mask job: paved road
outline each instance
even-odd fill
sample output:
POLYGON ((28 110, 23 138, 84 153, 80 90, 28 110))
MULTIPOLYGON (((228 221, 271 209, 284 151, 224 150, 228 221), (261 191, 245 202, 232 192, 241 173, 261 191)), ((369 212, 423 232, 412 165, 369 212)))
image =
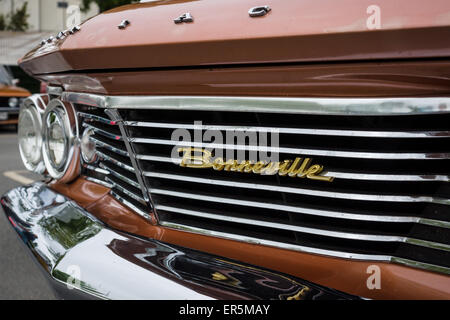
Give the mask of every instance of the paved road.
MULTIPOLYGON (((14 230, 12 229, 3 212, 0 212, 0 299, 54 299, 56 298, 44 276, 35 262, 14 230)), ((38 180, 39 176, 26 172, 19 155, 17 144, 17 136, 13 128, 4 127, 0 127, 0 194, 3 194, 10 189, 23 184, 26 180, 38 180)))

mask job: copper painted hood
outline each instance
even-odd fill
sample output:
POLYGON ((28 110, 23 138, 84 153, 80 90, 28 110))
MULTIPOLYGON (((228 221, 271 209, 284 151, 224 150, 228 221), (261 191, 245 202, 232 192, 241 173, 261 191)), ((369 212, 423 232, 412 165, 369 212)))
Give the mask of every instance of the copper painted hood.
POLYGON ((82 70, 97 70, 225 65, 308 62, 317 61, 343 61, 383 59, 441 58, 450 56, 450 22, 450 2, 446 0, 433 0, 430 4, 419 0, 380 0, 375 3, 380 8, 380 29, 371 30, 368 20, 374 13, 368 7, 374 4, 373 0, 262 0, 189 0, 171 0, 128 5, 101 14, 83 23, 80 31, 56 42, 37 47, 19 61, 20 66, 32 75, 82 70), (272 9, 266 16, 253 18, 249 17, 248 10, 253 6, 268 5, 272 9), (175 24, 174 19, 188 11, 194 18, 194 22, 175 24), (123 19, 129 19, 130 25, 124 29, 117 28, 123 19))

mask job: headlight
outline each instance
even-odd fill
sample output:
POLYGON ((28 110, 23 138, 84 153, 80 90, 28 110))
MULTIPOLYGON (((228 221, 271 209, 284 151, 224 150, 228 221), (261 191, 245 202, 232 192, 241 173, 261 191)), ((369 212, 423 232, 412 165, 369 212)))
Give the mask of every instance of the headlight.
POLYGON ((19 99, 15 97, 11 97, 10 99, 9 97, 8 103, 9 107, 14 108, 19 106, 19 99))
POLYGON ((42 146, 42 138, 41 129, 42 125, 41 118, 41 109, 37 106, 34 98, 26 99, 20 110, 18 125, 18 139, 20 155, 25 166, 29 170, 38 173, 42 173, 45 168, 42 159, 42 154, 41 150, 42 146))
POLYGON ((80 169, 80 155, 75 112, 72 106, 64 103, 56 99, 50 102, 45 111, 42 122, 43 124, 43 143, 42 152, 45 166, 49 174, 52 178, 58 179, 62 182, 69 182, 79 175, 80 169))
POLYGON ((95 144, 90 138, 94 134, 94 130, 90 128, 86 128, 83 133, 80 144, 82 157, 85 163, 92 163, 97 159, 95 144))

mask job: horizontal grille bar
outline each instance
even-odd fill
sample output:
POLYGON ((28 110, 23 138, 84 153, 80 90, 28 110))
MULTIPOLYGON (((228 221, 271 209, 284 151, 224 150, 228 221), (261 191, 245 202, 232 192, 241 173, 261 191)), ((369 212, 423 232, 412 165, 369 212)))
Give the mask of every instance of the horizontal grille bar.
POLYGON ((129 156, 128 152, 115 147, 110 144, 104 142, 97 139, 93 137, 90 137, 90 140, 96 144, 96 146, 102 147, 109 150, 114 152, 125 157, 127 157, 129 156))
POLYGON ((414 132, 376 131, 350 130, 336 130, 324 129, 302 128, 265 127, 254 127, 256 126, 247 127, 220 125, 204 125, 169 123, 143 122, 141 121, 125 121, 124 124, 130 126, 155 128, 178 129, 201 130, 237 131, 255 132, 274 131, 289 134, 318 135, 333 136, 356 137, 371 137, 394 138, 446 138, 450 137, 450 131, 420 131, 414 132))
POLYGON ((112 184, 102 180, 96 178, 90 177, 85 177, 86 180, 102 185, 108 188, 112 188, 113 186, 112 184))
POLYGON ((362 214, 357 214, 345 212, 313 209, 304 207, 275 204, 264 202, 259 202, 222 197, 209 196, 198 194, 159 189, 151 189, 149 194, 159 194, 167 196, 171 196, 189 199, 227 204, 266 209, 283 211, 318 216, 343 219, 382 222, 405 223, 418 223, 430 225, 436 225, 447 228, 450 228, 450 223, 446 221, 439 221, 415 217, 385 216, 362 214))
POLYGON ((201 234, 225 239, 234 240, 255 244, 281 248, 289 250, 318 254, 355 260, 360 260, 393 262, 413 267, 429 270, 446 274, 450 274, 450 268, 420 262, 408 259, 400 258, 388 255, 381 255, 361 254, 349 252, 328 250, 280 242, 256 238, 252 237, 233 234, 200 228, 199 227, 189 226, 183 224, 161 221, 160 224, 169 228, 201 234))
POLYGON ((123 193, 134 199, 139 202, 141 202, 144 206, 145 204, 145 200, 141 197, 129 191, 120 185, 116 183, 111 179, 107 177, 104 179, 109 183, 110 183, 113 188, 116 188, 123 193))
POLYGON ((84 118, 93 120, 106 124, 111 125, 115 125, 116 123, 115 121, 111 121, 110 119, 93 114, 86 113, 82 112, 77 112, 78 115, 84 118))
POLYGON ((103 163, 99 163, 99 166, 102 168, 107 169, 104 171, 106 171, 110 174, 133 186, 139 189, 140 187, 140 185, 136 182, 121 174, 114 170, 109 166, 103 163))
POLYGON ((105 154, 97 150, 96 152, 99 157, 106 160, 111 162, 120 167, 134 173, 134 168, 128 165, 121 162, 116 159, 105 154))
POLYGON ((249 219, 227 216, 200 211, 196 211, 162 205, 159 205, 155 208, 162 210, 187 215, 222 221, 272 228, 297 232, 313 234, 322 236, 358 240, 389 242, 398 242, 409 243, 420 246, 442 250, 450 251, 450 245, 406 237, 390 236, 367 234, 361 234, 345 232, 338 232, 329 230, 310 228, 264 221, 259 221, 255 219, 249 219))
POLYGON ((149 220, 151 219, 150 215, 144 211, 140 209, 136 206, 131 203, 112 190, 111 189, 110 194, 120 202, 124 204, 130 208, 143 217, 149 220))
POLYGON ((96 133, 97 133, 111 139, 121 141, 124 139, 119 135, 114 134, 103 129, 97 127, 91 124, 83 123, 83 127, 91 129, 96 133))
POLYGON ((394 153, 364 152, 327 150, 313 149, 287 148, 288 147, 271 147, 248 145, 219 144, 213 143, 205 143, 186 141, 178 141, 161 139, 145 138, 139 138, 133 137, 128 140, 134 143, 139 143, 163 145, 192 147, 203 148, 228 149, 231 150, 256 151, 302 155, 315 156, 337 157, 354 158, 398 160, 413 159, 430 160, 443 159, 450 159, 450 153, 394 153))
POLYGON ((236 188, 245 188, 266 191, 272 191, 290 193, 303 195, 333 198, 340 199, 347 199, 369 201, 405 202, 419 202, 434 203, 446 205, 450 205, 450 199, 446 199, 434 197, 419 196, 415 197, 411 196, 393 195, 381 195, 349 193, 332 192, 310 189, 276 186, 264 184, 246 183, 234 181, 214 179, 205 178, 201 178, 190 176, 177 175, 154 172, 144 172, 144 176, 190 182, 226 186, 236 188))
MULTIPOLYGON (((327 170, 323 176, 349 180, 357 180, 380 181, 435 181, 450 182, 450 176, 446 175, 417 175, 395 174, 379 174, 361 173, 347 172, 337 171, 333 171, 327 170)), ((172 163, 178 165, 181 163, 181 159, 173 158, 148 155, 136 155, 136 158, 140 160, 155 161, 167 163, 172 163)))
POLYGON ((84 164, 83 166, 88 170, 91 170, 104 175, 108 175, 110 173, 109 171, 95 166, 89 165, 84 164))

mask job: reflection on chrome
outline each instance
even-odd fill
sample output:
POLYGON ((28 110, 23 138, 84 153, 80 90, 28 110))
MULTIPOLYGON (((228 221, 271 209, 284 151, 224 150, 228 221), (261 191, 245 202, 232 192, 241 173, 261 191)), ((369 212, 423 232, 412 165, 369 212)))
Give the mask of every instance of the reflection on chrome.
POLYGON ((78 291, 103 299, 287 299, 295 297, 307 300, 314 299, 355 299, 356 297, 325 288, 296 278, 271 271, 250 266, 189 249, 182 248, 147 239, 140 238, 109 229, 93 216, 75 203, 53 191, 42 183, 36 183, 29 186, 13 189, 2 197, 1 204, 9 220, 33 254, 51 277, 52 283, 72 285, 74 275, 70 273, 74 265, 81 271, 74 287, 78 291))

